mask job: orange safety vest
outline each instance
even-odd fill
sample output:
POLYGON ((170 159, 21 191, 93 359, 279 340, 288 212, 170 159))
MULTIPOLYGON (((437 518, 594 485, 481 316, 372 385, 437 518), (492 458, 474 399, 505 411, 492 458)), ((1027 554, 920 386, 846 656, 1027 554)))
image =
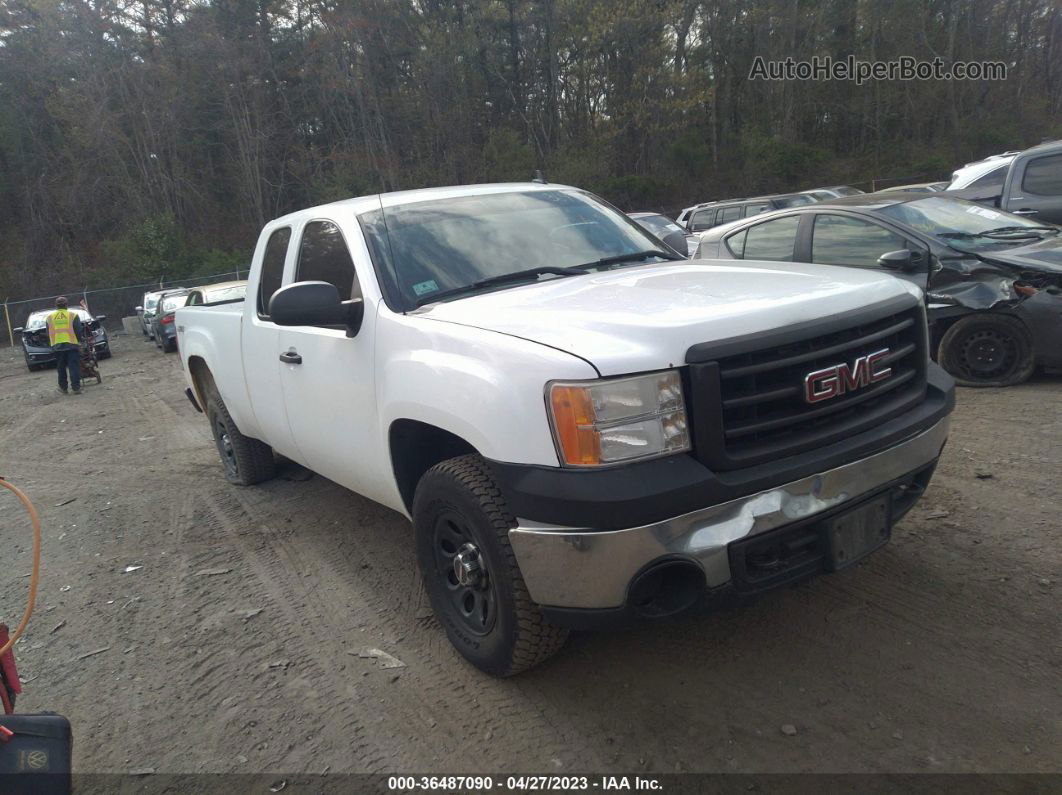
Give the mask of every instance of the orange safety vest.
POLYGON ((68 310, 58 309, 47 316, 47 326, 49 338, 49 342, 52 347, 64 343, 79 345, 77 337, 74 329, 72 313, 68 310))

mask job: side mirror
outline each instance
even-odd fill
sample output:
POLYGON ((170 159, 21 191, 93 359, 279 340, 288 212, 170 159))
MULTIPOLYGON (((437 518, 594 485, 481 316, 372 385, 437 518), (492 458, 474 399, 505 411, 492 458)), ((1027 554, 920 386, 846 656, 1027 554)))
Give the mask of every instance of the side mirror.
POLYGON ((882 254, 878 259, 877 263, 880 267, 893 270, 910 271, 917 269, 921 264, 922 258, 921 254, 915 256, 909 249, 903 249, 882 254))
POLYGON ((106 320, 107 316, 107 315, 103 314, 101 315, 95 315, 94 318, 97 322, 101 322, 102 324, 102 321, 106 320))
POLYGON ((13 329, 13 333, 21 333, 24 331, 24 327, 16 327, 13 329))
POLYGON ((143 307, 141 306, 136 306, 134 311, 138 313, 142 313, 143 311, 143 307))
POLYGON ((364 308, 362 298, 345 301, 340 300, 337 288, 330 283, 319 281, 295 282, 276 291, 271 298, 269 304, 270 319, 276 324, 286 326, 346 326, 348 338, 356 335, 363 320, 364 308))
POLYGON ((686 236, 683 231, 677 230, 667 234, 663 239, 663 242, 677 253, 684 257, 688 257, 688 249, 686 241, 686 236))

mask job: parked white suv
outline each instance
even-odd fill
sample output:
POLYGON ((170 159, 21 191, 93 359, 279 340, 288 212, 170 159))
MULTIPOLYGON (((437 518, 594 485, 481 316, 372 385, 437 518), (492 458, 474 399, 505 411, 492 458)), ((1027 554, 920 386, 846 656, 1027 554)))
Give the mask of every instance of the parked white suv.
POLYGON ((968 163, 953 172, 947 190, 956 190, 974 187, 986 187, 993 186, 1002 188, 1010 164, 1020 152, 1016 151, 1011 151, 996 155, 992 155, 982 160, 968 163))
POLYGON ((918 289, 889 275, 783 262, 690 262, 665 249, 631 220, 586 192, 560 185, 510 184, 433 189, 363 197, 297 212, 266 224, 254 255, 245 303, 178 309, 179 345, 192 403, 206 412, 228 480, 248 486, 273 475, 275 451, 412 519, 419 566, 435 612, 457 650, 484 671, 505 676, 533 666, 560 649, 568 627, 592 627, 678 614, 733 596, 741 598, 851 564, 887 541, 891 526, 923 493, 946 439, 954 384, 928 359, 924 310, 918 289))

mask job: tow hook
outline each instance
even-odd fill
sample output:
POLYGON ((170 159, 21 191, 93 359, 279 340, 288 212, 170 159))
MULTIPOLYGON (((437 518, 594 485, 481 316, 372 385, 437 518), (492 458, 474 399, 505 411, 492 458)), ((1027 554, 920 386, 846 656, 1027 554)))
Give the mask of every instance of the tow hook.
POLYGON ((466 543, 458 551, 453 560, 453 567, 456 579, 461 586, 468 587, 478 587, 482 574, 482 568, 479 550, 474 544, 466 543))

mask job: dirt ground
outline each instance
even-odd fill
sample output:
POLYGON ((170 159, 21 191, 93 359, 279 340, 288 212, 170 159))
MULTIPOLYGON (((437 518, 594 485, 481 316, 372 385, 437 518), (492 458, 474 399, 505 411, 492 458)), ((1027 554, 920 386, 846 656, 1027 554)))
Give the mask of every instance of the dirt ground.
MULTIPOLYGON (((38 610, 17 651, 25 688, 20 711, 54 710, 69 716, 75 731, 76 772, 539 772, 1056 772, 1062 770, 1062 630, 1059 509, 1062 504, 1062 378, 1043 377, 1007 390, 960 390, 950 443, 927 498, 895 529, 892 543, 856 568, 773 594, 744 609, 621 633, 576 635, 554 661, 504 682, 481 675, 455 654, 431 615, 415 569, 410 526, 404 518, 297 468, 262 486, 242 489, 226 484, 204 419, 185 400, 177 359, 136 338, 118 337, 101 385, 87 384, 80 398, 55 393, 55 370, 29 374, 18 351, 0 348, 0 473, 26 490, 40 508, 46 531, 38 610), (381 648, 406 664, 389 670, 362 653, 381 648)), ((30 568, 29 528, 7 492, 0 497, 0 615, 13 625, 21 614, 30 568)))

